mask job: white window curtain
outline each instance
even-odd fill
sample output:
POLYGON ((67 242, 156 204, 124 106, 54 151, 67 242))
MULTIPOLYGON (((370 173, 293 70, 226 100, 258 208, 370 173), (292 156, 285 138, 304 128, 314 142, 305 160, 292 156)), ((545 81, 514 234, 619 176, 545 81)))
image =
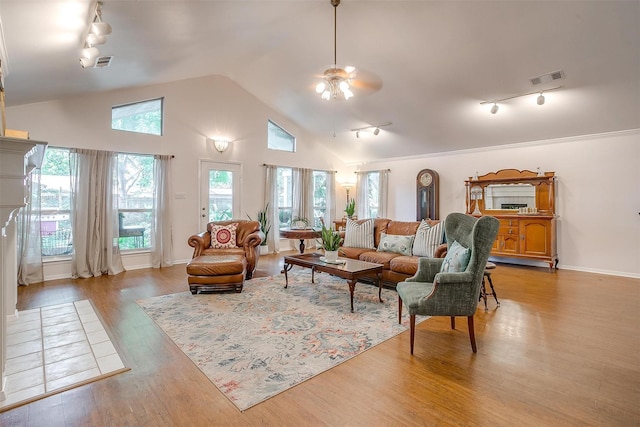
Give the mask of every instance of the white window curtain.
POLYGON ((279 208, 277 186, 277 171, 278 167, 273 165, 265 165, 265 206, 267 206, 267 216, 271 225, 271 230, 267 238, 268 251, 278 253, 280 252, 279 238, 279 208))
POLYGON ((124 271, 118 245, 118 218, 117 201, 115 190, 117 182, 117 153, 111 152, 81 149, 71 149, 71 176, 72 180, 71 205, 71 222, 74 251, 72 257, 72 278, 98 276, 104 274, 114 275, 124 271))
POLYGON ((377 218, 387 218, 388 188, 388 176, 390 169, 383 170, 362 172, 356 172, 357 179, 356 186, 356 207, 358 218, 369 218, 371 215, 371 197, 377 197, 376 202, 378 207, 377 218), (371 188, 370 181, 373 174, 378 174, 378 180, 377 186, 378 190, 377 194, 370 194, 375 190, 371 188))
POLYGON ((151 260, 153 268, 169 267, 173 265, 172 225, 171 180, 171 155, 154 155, 154 197, 152 219, 153 228, 151 238, 151 260))
POLYGON ((356 210, 357 218, 364 219, 369 217, 369 186, 368 173, 360 173, 356 172, 356 210))
POLYGON ((379 182, 378 187, 379 191, 378 196, 379 197, 378 204, 378 218, 387 218, 388 191, 388 176, 390 171, 387 169, 379 171, 379 182))
POLYGON ((18 276, 17 280, 19 285, 27 285, 34 283, 42 282, 44 279, 42 257, 42 247, 40 219, 41 199, 41 189, 40 182, 41 172, 39 168, 34 170, 28 175, 26 193, 27 195, 25 207, 21 209, 17 219, 18 261, 18 276))
POLYGON ((305 218, 310 221, 311 226, 314 217, 313 202, 313 170, 309 169, 293 168, 292 174, 293 188, 293 215, 294 219, 296 216, 305 218))
POLYGON ((333 224, 333 220, 336 219, 336 199, 335 195, 336 189, 336 178, 335 180, 336 172, 334 171, 327 171, 326 188, 326 208, 324 216, 325 227, 330 228, 333 224))

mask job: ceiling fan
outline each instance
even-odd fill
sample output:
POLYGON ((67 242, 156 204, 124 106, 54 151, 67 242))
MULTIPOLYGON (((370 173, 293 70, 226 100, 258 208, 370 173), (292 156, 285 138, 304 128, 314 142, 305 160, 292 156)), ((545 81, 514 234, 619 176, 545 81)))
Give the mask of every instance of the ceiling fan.
POLYGON ((334 51, 333 64, 322 73, 321 80, 315 87, 316 93, 320 94, 322 99, 326 100, 337 99, 350 99, 354 94, 353 90, 361 90, 368 92, 378 91, 383 86, 380 78, 369 72, 365 72, 361 70, 357 71, 355 67, 351 66, 341 67, 337 65, 337 8, 342 0, 330 0, 331 5, 334 7, 334 51))

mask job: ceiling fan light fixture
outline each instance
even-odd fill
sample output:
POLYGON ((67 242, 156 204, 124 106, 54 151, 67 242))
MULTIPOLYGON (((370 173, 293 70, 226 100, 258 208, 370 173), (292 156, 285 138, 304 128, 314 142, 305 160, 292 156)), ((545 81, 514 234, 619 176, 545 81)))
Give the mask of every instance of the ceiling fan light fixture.
POLYGON ((340 3, 340 0, 329 0, 334 9, 334 59, 333 64, 330 69, 325 70, 322 77, 323 81, 317 84, 315 89, 317 94, 321 94, 321 98, 325 100, 338 99, 338 98, 347 100, 354 96, 351 90, 350 85, 351 74, 355 71, 355 67, 349 66, 342 68, 337 65, 337 15, 337 7, 340 3))

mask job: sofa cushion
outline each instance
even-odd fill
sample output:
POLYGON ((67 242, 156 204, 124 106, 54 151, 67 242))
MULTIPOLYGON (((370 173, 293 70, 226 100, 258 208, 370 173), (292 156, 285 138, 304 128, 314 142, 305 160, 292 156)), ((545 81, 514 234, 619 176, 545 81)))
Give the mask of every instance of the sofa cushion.
POLYGON ((399 256, 390 260, 390 270, 391 270, 397 273, 400 273, 412 276, 416 274, 418 267, 418 262, 419 258, 414 256, 399 256))
POLYGON ((412 255, 433 258, 436 249, 443 241, 444 228, 442 221, 432 226, 424 220, 422 220, 417 230, 413 244, 412 255))
POLYGON ((217 249, 228 248, 233 248, 237 247, 236 240, 236 235, 238 224, 236 223, 232 223, 227 225, 211 225, 211 248, 217 249))
POLYGON ((372 249, 366 248, 358 248, 340 247, 339 250, 339 256, 348 258, 353 259, 359 259, 360 255, 363 253, 372 251, 372 249))
POLYGON ((347 218, 345 235, 344 246, 356 248, 365 248, 374 249, 374 240, 373 236, 374 228, 374 220, 370 219, 362 221, 357 221, 347 218))
POLYGON ((471 250, 462 246, 461 244, 454 240, 453 244, 448 249, 447 254, 442 264, 440 272, 461 272, 465 270, 470 260, 471 250))
POLYGON ((413 242, 415 236, 411 235, 394 235, 382 233, 380 243, 377 248, 377 251, 382 252, 388 252, 397 253, 403 255, 411 255, 412 248, 413 242))
POLYGON ((390 266, 390 261, 400 255, 396 253, 386 252, 378 252, 372 250, 361 254, 358 259, 364 261, 373 263, 382 264, 384 270, 389 270, 390 266))

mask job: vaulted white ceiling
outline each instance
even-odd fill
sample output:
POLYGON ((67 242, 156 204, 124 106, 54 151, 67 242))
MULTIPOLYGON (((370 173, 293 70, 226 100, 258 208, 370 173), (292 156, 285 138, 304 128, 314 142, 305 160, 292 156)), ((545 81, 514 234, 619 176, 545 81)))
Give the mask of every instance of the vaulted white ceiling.
POLYGON ((640 128, 640 1, 545 1, 533 0, 467 1, 343 0, 338 9, 337 50, 338 63, 374 73, 384 82, 382 88, 374 94, 358 94, 349 101, 322 101, 313 89, 322 71, 333 62, 333 9, 329 0, 136 1, 132 0, 103 1, 103 18, 114 29, 101 53, 115 57, 110 68, 82 69, 77 59, 94 3, 86 0, 0 0, 0 14, 7 55, 6 94, 8 106, 54 99, 70 95, 219 74, 229 77, 268 105, 286 115, 346 161, 358 162, 640 128), (564 88, 547 94, 545 106, 536 106, 535 95, 514 99, 501 105, 497 115, 478 103, 559 85, 564 88), (357 139, 350 129, 392 121, 377 137, 357 139), (529 78, 564 69, 565 79, 534 87, 529 78))

